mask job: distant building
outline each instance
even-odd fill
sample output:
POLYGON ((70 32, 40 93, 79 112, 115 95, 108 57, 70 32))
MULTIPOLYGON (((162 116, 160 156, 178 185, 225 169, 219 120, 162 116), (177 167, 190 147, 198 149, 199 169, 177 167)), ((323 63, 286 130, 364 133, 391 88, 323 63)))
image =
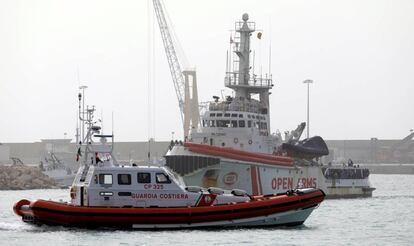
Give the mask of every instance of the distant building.
POLYGON ((376 138, 372 138, 369 140, 325 140, 331 153, 329 161, 346 162, 350 157, 354 162, 363 163, 414 163, 414 140, 410 139, 396 140, 381 140, 376 138))
MULTIPOLYGON (((26 164, 33 164, 38 165, 40 161, 44 161, 44 158, 54 152, 58 157, 68 161, 71 159, 75 162, 77 150, 76 144, 70 142, 70 139, 44 139, 40 142, 28 143, 3 143, 4 149, 8 149, 10 154, 4 157, 4 162, 10 164, 11 162, 10 158, 15 157, 20 159, 26 164)), ((148 160, 148 152, 150 151, 150 159, 161 157, 166 153, 170 142, 157 142, 151 141, 151 145, 147 142, 116 142, 114 148, 114 156, 120 161, 130 161, 128 160, 139 161, 148 160)), ((1 153, 1 147, 0 149, 0 155, 1 153)))
POLYGON ((10 158, 10 147, 0 143, 0 163, 7 162, 10 158))
MULTIPOLYGON (((341 163, 351 159, 356 163, 414 163, 414 140, 406 138, 401 140, 382 140, 375 138, 368 140, 325 140, 331 153, 321 159, 324 164, 332 161, 341 163)), ((46 155, 52 152, 59 153, 59 158, 75 160, 77 151, 75 143, 71 143, 69 139, 44 139, 40 142, 28 143, 5 143, 0 146, 0 163, 11 163, 10 158, 17 157, 27 164, 38 164, 44 159, 46 155)), ((119 161, 127 162, 131 160, 136 162, 140 162, 148 160, 148 152, 150 151, 150 159, 152 160, 164 156, 171 142, 165 141, 156 142, 151 140, 151 145, 147 142, 115 142, 114 155, 119 161)))

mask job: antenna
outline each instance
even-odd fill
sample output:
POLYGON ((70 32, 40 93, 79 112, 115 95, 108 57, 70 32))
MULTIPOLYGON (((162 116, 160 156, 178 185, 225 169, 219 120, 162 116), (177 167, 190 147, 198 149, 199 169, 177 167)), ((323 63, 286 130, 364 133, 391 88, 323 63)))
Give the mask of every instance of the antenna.
POLYGON ((226 56, 226 73, 229 72, 229 68, 228 70, 229 64, 229 52, 227 49, 226 56))
POLYGON ((252 64, 252 75, 255 76, 255 51, 253 51, 253 57, 252 61, 253 59, 252 64))
POLYGON ((152 109, 152 84, 153 80, 152 76, 154 75, 152 71, 154 63, 152 60, 152 56, 154 52, 154 47, 153 49, 154 43, 150 41, 154 41, 154 19, 151 13, 152 13, 150 3, 148 0, 147 11, 147 19, 148 17, 147 30, 148 34, 147 39, 147 88, 147 109, 148 113, 147 118, 148 125, 147 128, 148 146, 148 150, 147 154, 149 162, 150 160, 151 144, 150 142, 152 130, 151 124, 152 122, 152 109))
POLYGON ((79 69, 79 65, 77 65, 77 75, 78 87, 80 87, 80 76, 79 69))
POLYGON ((151 156, 151 140, 149 137, 148 142, 148 161, 150 164, 151 156))
MULTIPOLYGON (((79 112, 80 110, 79 116, 79 120, 84 121, 85 119, 85 89, 88 88, 87 86, 83 85, 81 86, 79 86, 79 90, 82 90, 82 93, 79 92, 78 96, 79 100, 79 112), (82 102, 82 112, 81 109, 81 100, 82 102)), ((85 132, 84 125, 85 125, 83 122, 81 133, 82 131, 82 136, 81 140, 84 141, 85 135, 84 137, 85 132)))
POLYGON ((114 134, 114 111, 112 111, 112 137, 114 134))
POLYGON ((272 42, 271 35, 272 31, 271 26, 271 17, 269 17, 269 76, 271 76, 271 56, 272 58, 271 53, 271 46, 272 42))
POLYGON ((101 120, 100 118, 101 123, 101 127, 102 135, 104 132, 104 126, 103 121, 104 123, 103 116, 103 109, 101 109, 101 120))
POLYGON ((80 136, 79 129, 79 113, 77 110, 76 115, 77 119, 76 124, 76 136, 75 134, 76 140, 76 144, 80 143, 79 142, 79 134, 80 136))

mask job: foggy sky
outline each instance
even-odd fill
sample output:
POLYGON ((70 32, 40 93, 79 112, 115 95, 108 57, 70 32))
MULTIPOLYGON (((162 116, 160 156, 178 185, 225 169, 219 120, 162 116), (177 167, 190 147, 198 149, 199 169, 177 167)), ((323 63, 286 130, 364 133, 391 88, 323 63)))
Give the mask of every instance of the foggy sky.
MULTIPOLYGON (((383 139, 404 138, 414 126, 414 118, 412 94, 414 87, 414 2, 398 0, 347 1, 291 1, 211 0, 207 1, 181 0, 164 0, 175 30, 191 66, 197 67, 199 101, 210 101, 215 94, 221 97, 230 31, 245 11, 263 33, 263 40, 255 40, 256 56, 255 71, 268 72, 268 50, 271 42, 271 70, 275 83, 270 100, 271 124, 272 132, 290 130, 306 119, 306 86, 302 82, 307 79, 314 80, 310 92, 310 133, 328 139, 368 139, 372 137, 383 139)), ((177 136, 183 135, 178 105, 157 23, 153 23, 152 1, 104 1, 100 0, 66 1, 43 0, 31 1, 0 0, 0 142, 32 142, 47 138, 63 138, 66 131, 68 139, 75 136, 78 85, 87 85, 86 96, 88 104, 97 106, 97 115, 104 118, 104 130, 110 131, 113 111, 115 141, 146 141, 150 136, 158 140, 170 140, 172 131, 177 136), (150 79, 151 85, 148 90, 148 73, 155 76, 150 79), (149 70, 148 60, 153 68, 149 70)), ((225 90, 223 94, 230 94, 230 90, 225 90)))

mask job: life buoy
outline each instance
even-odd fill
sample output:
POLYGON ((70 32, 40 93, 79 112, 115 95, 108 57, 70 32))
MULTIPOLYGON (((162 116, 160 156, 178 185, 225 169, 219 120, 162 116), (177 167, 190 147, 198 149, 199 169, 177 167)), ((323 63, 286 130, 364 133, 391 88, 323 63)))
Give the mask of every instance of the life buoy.
POLYGON ((236 145, 239 141, 238 140, 238 138, 234 138, 234 142, 236 145))
POLYGON ((71 199, 75 199, 76 197, 76 187, 71 187, 70 191, 70 195, 71 199))
POLYGON ((252 140, 250 140, 247 142, 251 145, 252 144, 252 140))

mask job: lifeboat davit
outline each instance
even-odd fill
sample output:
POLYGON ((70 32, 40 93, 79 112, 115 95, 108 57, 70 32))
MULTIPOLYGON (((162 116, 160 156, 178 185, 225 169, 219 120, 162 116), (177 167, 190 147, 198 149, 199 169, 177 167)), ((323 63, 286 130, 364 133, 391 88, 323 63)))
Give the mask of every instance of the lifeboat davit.
POLYGON ((216 205, 208 205, 204 203, 196 207, 112 207, 93 207, 77 206, 66 203, 42 200, 31 201, 23 200, 16 203, 13 212, 22 217, 23 221, 38 224, 58 225, 93 228, 102 227, 131 228, 191 228, 196 227, 267 226, 285 225, 289 226, 300 225, 323 200, 325 195, 320 189, 300 189, 283 194, 279 194, 252 197, 249 201, 216 205))

